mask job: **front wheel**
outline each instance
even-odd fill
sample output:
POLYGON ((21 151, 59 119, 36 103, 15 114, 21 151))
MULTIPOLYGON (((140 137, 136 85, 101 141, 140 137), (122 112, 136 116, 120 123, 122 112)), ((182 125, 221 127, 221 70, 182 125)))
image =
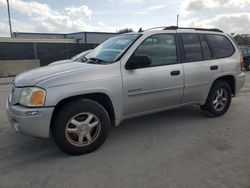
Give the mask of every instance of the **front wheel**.
POLYGON ((96 150, 103 144, 107 137, 109 133, 111 123, 108 114, 104 108, 100 105, 94 101, 90 100, 82 99, 72 101, 65 104, 63 106, 57 113, 55 119, 54 124, 52 128, 52 133, 56 143, 61 150, 69 154, 74 155, 78 155, 88 153, 96 150))
POLYGON ((205 105, 201 106, 201 108, 202 110, 207 112, 211 115, 215 117, 220 116, 227 112, 228 109, 230 105, 232 96, 232 92, 230 87, 227 82, 221 81, 216 81, 213 85, 210 91, 207 99, 205 105))

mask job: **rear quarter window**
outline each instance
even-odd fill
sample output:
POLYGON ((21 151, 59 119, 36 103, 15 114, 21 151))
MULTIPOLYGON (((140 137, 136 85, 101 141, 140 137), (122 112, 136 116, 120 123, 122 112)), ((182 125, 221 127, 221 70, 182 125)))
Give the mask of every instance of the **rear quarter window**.
POLYGON ((235 51, 235 50, 232 44, 227 37, 226 37, 222 35, 210 34, 206 34, 206 36, 213 49, 215 58, 223 58, 231 56, 235 51))

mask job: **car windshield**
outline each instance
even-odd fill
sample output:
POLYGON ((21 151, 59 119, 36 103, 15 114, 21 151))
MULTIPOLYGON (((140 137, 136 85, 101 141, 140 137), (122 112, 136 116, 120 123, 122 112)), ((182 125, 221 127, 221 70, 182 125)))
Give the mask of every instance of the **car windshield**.
POLYGON ((109 39, 105 41, 98 46, 89 54, 86 57, 90 60, 94 61, 99 64, 106 64, 114 62, 118 60, 124 53, 134 42, 140 35, 141 34, 124 34, 122 35, 116 36, 109 39))
POLYGON ((86 57, 84 56, 87 56, 92 50, 93 49, 89 50, 88 50, 78 54, 72 57, 71 59, 75 61, 80 61, 86 57))

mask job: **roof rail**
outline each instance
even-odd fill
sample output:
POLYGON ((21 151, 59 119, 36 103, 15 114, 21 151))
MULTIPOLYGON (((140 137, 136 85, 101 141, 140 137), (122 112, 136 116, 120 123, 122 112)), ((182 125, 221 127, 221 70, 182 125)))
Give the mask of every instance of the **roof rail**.
POLYGON ((162 30, 170 30, 185 29, 191 29, 199 31, 208 31, 215 32, 219 32, 223 33, 223 31, 215 28, 209 29, 203 28, 199 28, 185 27, 171 26, 167 26, 169 27, 166 27, 162 30))
POLYGON ((158 26, 160 27, 155 27, 143 30, 141 27, 138 32, 149 31, 149 30, 160 29, 162 28, 163 29, 167 27, 168 26, 158 26))

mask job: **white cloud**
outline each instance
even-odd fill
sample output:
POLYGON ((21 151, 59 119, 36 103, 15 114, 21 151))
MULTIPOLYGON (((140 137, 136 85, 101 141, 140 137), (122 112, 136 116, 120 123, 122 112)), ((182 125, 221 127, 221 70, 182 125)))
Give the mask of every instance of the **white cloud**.
POLYGON ((115 14, 115 11, 100 11, 96 12, 92 12, 93 15, 110 15, 115 14))
POLYGON ((239 9, 249 8, 250 6, 250 0, 183 0, 180 6, 180 13, 183 15, 201 11, 214 9, 219 8, 241 8, 239 9))
MULTIPOLYGON (((73 6, 67 7, 62 11, 52 9, 46 4, 41 3, 34 1, 15 0, 11 0, 11 9, 21 13, 27 17, 26 21, 22 21, 21 23, 17 21, 13 22, 13 31, 48 32, 59 32, 92 31, 97 31, 101 30, 100 27, 95 27, 87 23, 91 18, 92 12, 89 7, 84 5, 77 7, 73 6)), ((6 0, 0 0, 0 6, 6 6, 6 0)), ((110 27, 104 29, 111 29, 110 27)), ((5 34, 2 31, 1 34, 5 34)))
POLYGON ((123 2, 130 3, 141 3, 145 1, 143 0, 123 0, 123 2))
POLYGON ((108 0, 111 2, 115 2, 128 3, 142 3, 145 1, 143 0, 118 0, 120 1, 116 0, 108 0))
POLYGON ((90 19, 91 18, 92 12, 87 6, 83 5, 79 7, 69 6, 71 7, 66 7, 65 9, 67 13, 71 18, 75 19, 82 15, 83 15, 84 20, 86 18, 90 19))
POLYGON ((167 6, 165 5, 153 5, 155 6, 151 6, 145 9, 145 11, 152 11, 164 8, 167 6))
POLYGON ((145 15, 150 13, 150 12, 165 8, 167 6, 165 5, 161 4, 163 5, 156 5, 150 6, 146 8, 141 11, 136 11, 132 13, 135 15, 145 15))
POLYGON ((105 28, 105 31, 113 31, 117 30, 115 28, 108 25, 102 21, 98 21, 97 23, 98 27, 97 31, 101 31, 99 32, 103 31, 102 32, 104 31, 103 28, 105 28))
MULTIPOLYGON (((15 31, 30 32, 36 32, 36 29, 34 25, 21 22, 17 20, 13 19, 12 20, 12 25, 15 25, 15 31)), ((8 20, 4 20, 3 22, 0 22, 0 37, 4 37, 8 36, 9 38, 10 34, 9 29, 9 24, 8 20)))
POLYGON ((149 12, 145 11, 136 11, 132 13, 135 15, 145 15, 149 12))
POLYGON ((0 33, 2 37, 5 37, 10 36, 9 29, 9 25, 7 23, 1 22, 0 23, 0 33))
POLYGON ((225 14, 221 14, 214 17, 215 18, 207 19, 202 19, 204 20, 197 18, 190 19, 186 21, 181 21, 180 23, 180 27, 194 27, 213 28, 218 28, 222 30, 227 33, 237 33, 241 34, 245 33, 250 33, 250 26, 249 28, 250 22, 250 13, 246 12, 243 13, 225 14))

